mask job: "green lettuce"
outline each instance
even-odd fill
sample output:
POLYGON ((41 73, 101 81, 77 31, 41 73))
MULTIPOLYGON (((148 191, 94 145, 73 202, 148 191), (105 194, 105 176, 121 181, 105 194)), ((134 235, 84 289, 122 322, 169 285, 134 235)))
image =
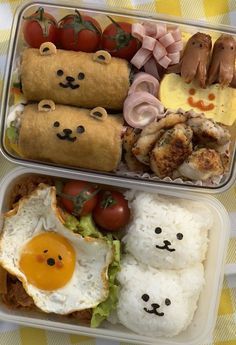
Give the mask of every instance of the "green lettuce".
POLYGON ((103 238, 103 236, 99 230, 96 227, 93 221, 91 214, 88 215, 80 217, 80 221, 74 216, 69 214, 66 218, 65 225, 66 227, 74 232, 78 233, 84 237, 86 237, 103 238))
POLYGON ((79 221, 74 215, 68 215, 66 219, 65 226, 72 231, 80 234, 84 237, 88 236, 97 238, 101 238, 107 241, 113 249, 113 260, 108 269, 109 293, 108 298, 93 309, 92 317, 91 322, 91 327, 97 327, 110 315, 111 311, 115 309, 117 304, 118 299, 119 287, 116 281, 116 276, 120 268, 120 242, 117 238, 115 241, 110 233, 105 236, 97 229, 93 221, 91 214, 81 217, 79 221))
POLYGON ((11 143, 17 143, 19 134, 18 131, 18 129, 14 126, 14 122, 13 120, 10 124, 10 127, 7 128, 6 133, 6 134, 8 138, 11 143))
POLYGON ((119 240, 115 240, 111 242, 110 242, 113 247, 114 255, 113 261, 110 265, 108 269, 109 289, 109 294, 107 299, 99 304, 98 306, 93 309, 92 317, 91 322, 91 327, 98 327, 101 323, 101 322, 105 320, 116 307, 118 300, 119 287, 116 281, 116 276, 118 272, 120 269, 120 242, 119 240))

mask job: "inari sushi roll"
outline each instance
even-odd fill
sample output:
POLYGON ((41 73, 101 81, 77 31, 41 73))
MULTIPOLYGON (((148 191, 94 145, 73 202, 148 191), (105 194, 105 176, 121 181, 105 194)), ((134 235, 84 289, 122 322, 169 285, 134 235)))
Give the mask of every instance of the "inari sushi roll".
POLYGON ((122 150, 122 139, 123 117, 120 115, 108 115, 104 108, 98 107, 91 110, 61 105, 55 105, 51 100, 44 100, 37 104, 30 104, 10 113, 10 121, 7 133, 14 133, 14 135, 7 135, 7 139, 11 148, 24 158, 89 169, 93 169, 107 172, 115 170, 120 162, 122 150))
POLYGON ((21 73, 22 90, 27 100, 36 101, 40 101, 43 99, 51 99, 56 103, 76 106, 88 108, 92 108, 98 106, 114 110, 122 110, 124 101, 127 96, 130 84, 131 72, 130 64, 125 60, 111 57, 109 53, 104 51, 99 51, 95 53, 89 53, 59 50, 51 43, 46 42, 38 49, 27 48, 22 54, 21 73))

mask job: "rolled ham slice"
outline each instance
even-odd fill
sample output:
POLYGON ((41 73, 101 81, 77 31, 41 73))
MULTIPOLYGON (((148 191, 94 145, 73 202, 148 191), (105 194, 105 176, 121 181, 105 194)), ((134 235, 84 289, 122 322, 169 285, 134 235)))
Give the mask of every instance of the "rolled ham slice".
POLYGON ((152 122, 159 118, 162 118, 164 115, 164 107, 160 101, 156 97, 151 94, 147 92, 139 91, 141 92, 136 92, 129 95, 126 99, 124 103, 123 114, 126 121, 130 126, 141 129, 152 122))
POLYGON ((182 36, 179 28, 175 26, 168 27, 164 24, 160 23, 145 22, 142 24, 137 23, 132 25, 132 32, 133 36, 138 38, 142 42, 142 46, 135 55, 131 61, 131 63, 139 69, 144 66, 145 71, 149 73, 157 78, 159 78, 158 70, 153 61, 153 57, 156 61, 156 63, 166 69, 169 65, 173 65, 178 63, 180 59, 180 52, 183 48, 182 36))
POLYGON ((171 63, 171 59, 167 56, 165 56, 158 61, 158 62, 160 65, 166 69, 170 64, 171 63))
POLYGON ((159 38, 159 41, 165 48, 169 46, 175 42, 175 40, 170 32, 169 32, 163 36, 159 38))
POLYGON ((157 30, 156 39, 158 39, 167 33, 167 28, 166 24, 159 23, 158 25, 157 23, 157 30))
POLYGON ((183 42, 181 41, 177 41, 175 42, 166 48, 167 52, 170 53, 175 53, 181 51, 183 48, 183 42))
POLYGON ((143 25, 139 23, 136 23, 132 24, 132 36, 136 38, 140 41, 142 41, 144 36, 146 35, 145 33, 145 29, 143 25))
POLYGON ((153 38, 148 36, 144 36, 142 46, 142 48, 152 51, 153 51, 154 48, 156 43, 156 39, 153 38))
POLYGON ((144 66, 144 68, 145 72, 151 75, 157 79, 159 80, 161 79, 156 60, 154 58, 150 58, 146 63, 144 66))
POLYGON ((142 24, 146 35, 151 37, 156 38, 157 32, 157 25, 158 24, 149 22, 145 22, 142 24))
POLYGON ((156 43, 155 47, 153 51, 153 55, 154 57, 157 62, 167 54, 167 52, 165 48, 163 46, 159 41, 156 41, 156 43))
POLYGON ((146 49, 142 48, 140 48, 130 61, 131 63, 132 64, 139 69, 143 66, 144 66, 147 61, 149 60, 152 55, 152 52, 146 49))
POLYGON ((179 28, 177 27, 178 28, 174 28, 170 31, 175 41, 180 41, 182 38, 181 32, 179 28))
POLYGON ((159 82, 156 78, 149 74, 144 72, 139 72, 141 73, 137 73, 133 82, 129 90, 129 95, 135 92, 145 91, 155 96, 156 96, 159 88, 159 82))
POLYGON ((171 61, 170 65, 179 63, 180 59, 180 52, 175 52, 177 53, 170 53, 167 55, 168 57, 171 61))

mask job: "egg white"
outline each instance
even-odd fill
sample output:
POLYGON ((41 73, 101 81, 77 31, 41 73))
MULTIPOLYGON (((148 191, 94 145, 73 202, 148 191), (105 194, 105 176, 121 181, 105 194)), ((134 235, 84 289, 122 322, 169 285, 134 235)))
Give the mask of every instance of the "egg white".
POLYGON ((16 208, 5 214, 0 243, 0 264, 10 273, 18 278, 23 284, 26 291, 33 299, 36 306, 47 313, 67 314, 72 312, 94 307, 107 298, 109 291, 107 272, 108 267, 112 260, 113 252, 107 241, 88 237, 84 238, 80 235, 74 233, 65 227, 56 206, 56 192, 54 187, 49 187, 45 185, 40 185, 31 195, 22 199, 16 208), (70 281, 63 287, 53 291, 48 291, 42 290, 29 283, 24 273, 20 269, 19 264, 22 249, 27 242, 35 236, 46 231, 53 231, 65 237, 74 248, 76 255, 76 262, 74 272, 70 281))

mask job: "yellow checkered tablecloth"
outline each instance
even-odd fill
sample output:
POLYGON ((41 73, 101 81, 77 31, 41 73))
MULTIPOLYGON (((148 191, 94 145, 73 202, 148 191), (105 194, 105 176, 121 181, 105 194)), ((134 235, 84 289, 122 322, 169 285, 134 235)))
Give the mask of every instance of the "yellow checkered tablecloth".
MULTIPOLYGON (((84 3, 107 4, 112 7, 121 8, 136 8, 152 12, 158 12, 162 14, 168 14, 190 19, 200 19, 216 23, 236 25, 236 0, 152 0, 99 0, 81 1, 77 0, 77 5, 84 3)), ((0 322, 0 344, 19 345, 102 345, 129 345, 127 344, 105 340, 101 340, 88 337, 66 334, 23 327, 3 322, 0 322)), ((208 344, 200 344, 203 345, 236 345, 236 276, 234 275, 225 277, 221 298, 217 321, 213 337, 208 344)), ((0 91, 2 82, 8 41, 9 37, 13 14, 17 6, 24 1, 18 0, 0 0, 0 91)), ((236 185, 231 190, 218 196, 218 198, 226 207, 230 215, 232 226, 232 237, 228 248, 227 263, 232 264, 236 264, 236 185)), ((8 171, 15 166, 9 163, 0 155, 0 178, 8 171)))

